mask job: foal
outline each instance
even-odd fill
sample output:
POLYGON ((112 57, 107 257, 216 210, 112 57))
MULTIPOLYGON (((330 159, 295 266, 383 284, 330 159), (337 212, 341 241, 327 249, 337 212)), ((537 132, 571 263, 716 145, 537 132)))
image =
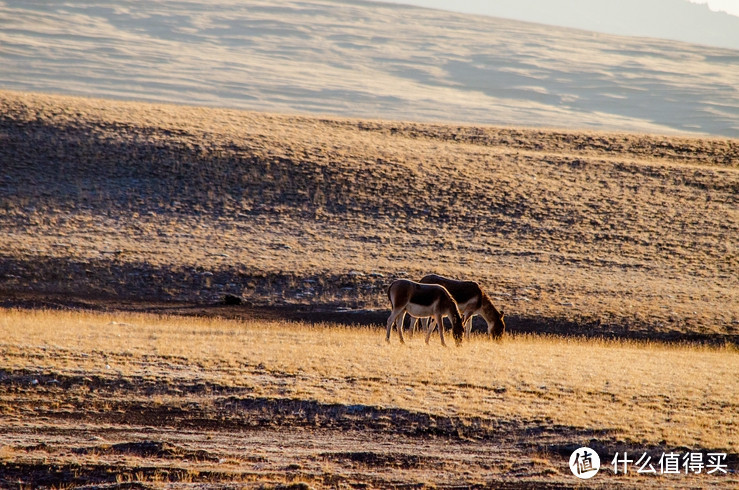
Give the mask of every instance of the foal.
POLYGON ((459 308, 463 315, 463 324, 466 324, 465 333, 469 337, 472 325, 472 317, 479 314, 487 323, 487 333, 494 338, 498 338, 502 336, 505 330, 504 314, 496 309, 489 297, 480 287, 478 283, 471 281, 460 281, 433 274, 429 274, 421 279, 420 283, 431 284, 437 284, 445 287, 457 303, 459 308))
MULTIPOLYGON (((406 312, 413 317, 433 317, 439 326, 441 341, 442 345, 446 346, 443 325, 443 316, 449 316, 451 320, 453 336, 458 346, 462 341, 464 326, 457 305, 452 297, 444 287, 434 284, 422 284, 407 280, 400 279, 393 282, 388 290, 388 297, 392 306, 391 314, 387 322, 386 341, 389 342, 392 326, 397 323, 397 317, 404 318, 406 312)), ((397 327, 401 343, 404 343, 402 324, 398 324, 397 327)), ((432 329, 427 329, 425 341, 428 345, 432 329)))

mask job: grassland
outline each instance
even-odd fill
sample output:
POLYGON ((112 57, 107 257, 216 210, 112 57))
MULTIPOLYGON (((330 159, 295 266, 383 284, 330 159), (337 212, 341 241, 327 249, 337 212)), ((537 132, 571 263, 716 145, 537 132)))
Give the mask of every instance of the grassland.
POLYGON ((394 277, 416 278, 430 272, 477 279, 508 314, 511 331, 736 343, 739 327, 739 146, 735 140, 417 124, 393 122, 308 118, 178 106, 150 105, 0 91, 0 228, 0 287, 16 305, 28 293, 110 301, 145 300, 207 304, 218 301, 225 293, 240 295, 256 306, 386 309, 385 288, 394 277))
POLYGON ((3 485, 53 486, 110 485, 197 487, 201 485, 422 486, 574 486, 566 461, 573 449, 587 443, 605 454, 675 451, 727 452, 730 473, 723 479, 710 475, 602 477, 599 485, 736 485, 739 306, 739 142, 726 139, 442 125, 281 115, 0 91, 0 350, 0 417, 9 434, 0 447, 3 485), (477 279, 507 314, 508 335, 499 344, 479 336, 450 350, 415 338, 409 345, 385 344, 380 326, 388 316, 385 288, 396 277, 416 278, 429 272, 477 279), (222 306, 225 293, 243 297, 244 306, 222 306))
POLYGON ((736 485, 739 404, 735 389, 739 358, 734 349, 518 336, 493 344, 480 335, 457 350, 424 344, 419 335, 403 347, 397 341, 388 346, 376 329, 261 321, 249 322, 136 314, 4 310, 0 316, 2 368, 0 375, 0 417, 4 430, 0 459, 4 486, 18 479, 33 487, 46 484, 70 485, 136 482, 151 486, 237 483, 252 486, 302 483, 318 487, 525 486, 549 488, 576 484, 567 465, 570 452, 583 444, 597 449, 605 467, 594 482, 601 487, 736 485), (673 449, 727 452, 731 475, 614 476, 608 465, 616 451, 655 455, 673 449))

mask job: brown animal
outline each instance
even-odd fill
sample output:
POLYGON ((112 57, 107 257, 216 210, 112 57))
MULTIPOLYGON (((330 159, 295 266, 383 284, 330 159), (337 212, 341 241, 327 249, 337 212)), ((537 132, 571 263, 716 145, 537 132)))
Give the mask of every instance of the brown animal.
POLYGON ((463 317, 463 323, 465 327, 466 336, 469 337, 472 325, 472 317, 479 314, 486 321, 488 328, 486 332, 494 338, 500 338, 505 330, 504 313, 496 309, 489 297, 480 287, 478 283, 471 281, 462 281, 451 279, 435 274, 430 274, 423 277, 420 282, 426 284, 437 284, 443 286, 452 296, 456 302, 463 317))
MULTIPOLYGON (((399 316, 402 320, 406 312, 411 316, 416 318, 431 317, 435 319, 439 328, 442 345, 446 346, 443 325, 443 316, 449 316, 451 320, 453 336, 457 345, 462 342, 464 327, 458 307, 451 295, 444 287, 436 284, 422 284, 407 280, 400 279, 393 282, 388 289, 388 297, 391 303, 391 313, 387 323, 386 341, 389 342, 392 328, 399 316)), ((396 325, 401 343, 404 343, 402 323, 396 325)), ((425 341, 428 345, 432 330, 428 328, 425 341)))

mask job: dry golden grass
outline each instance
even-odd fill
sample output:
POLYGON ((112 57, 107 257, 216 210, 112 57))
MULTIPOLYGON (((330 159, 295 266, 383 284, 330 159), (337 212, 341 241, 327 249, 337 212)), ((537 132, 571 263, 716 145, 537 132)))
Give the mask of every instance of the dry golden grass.
POLYGON ((586 444, 599 450, 604 466, 596 485, 638 487, 667 484, 677 487, 736 485, 736 454, 739 447, 737 380, 739 357, 735 349, 515 335, 497 343, 477 336, 459 348, 441 348, 437 337, 428 347, 418 335, 402 346, 395 335, 388 346, 380 329, 277 322, 243 322, 212 318, 10 309, 0 311, 0 359, 0 423, 6 428, 0 454, 0 484, 11 478, 36 486, 139 482, 164 488, 169 482, 204 484, 238 483, 252 488, 300 482, 316 487, 376 486, 516 485, 552 488, 575 483, 566 462, 572 449, 586 444), (607 466, 615 452, 672 451, 721 451, 729 454, 730 475, 684 475, 667 480, 654 476, 615 477, 607 466))
POLYGON ((0 153, 4 169, 0 175, 1 289, 9 293, 20 291, 130 299, 150 299, 210 302, 227 293, 241 295, 258 305, 329 305, 362 308, 386 307, 385 288, 397 275, 415 278, 431 271, 479 280, 508 314, 512 329, 565 334, 735 342, 739 329, 739 254, 739 144, 734 140, 440 125, 283 116, 226 110, 143 104, 0 91, 0 153))
MULTIPOLYGON (((735 472, 737 449, 737 336, 739 332, 739 143, 733 140, 327 119, 109 101, 0 91, 0 297, 3 305, 52 305, 150 309, 230 314, 245 321, 127 314, 0 310, 1 351, 0 416, 8 430, 2 451, 3 471, 43 486, 133 481, 248 482, 265 486, 305 481, 318 486, 478 485, 515 480, 544 488, 573 483, 565 462, 574 445, 591 444, 604 451, 718 450, 728 452, 735 472), (479 337, 457 349, 423 345, 420 335, 407 345, 385 344, 380 330, 247 319, 274 306, 291 318, 328 310, 345 325, 359 318, 345 309, 361 309, 375 325, 385 321, 386 287, 395 276, 415 278, 431 272, 479 280, 507 315, 510 335, 498 344, 479 337), (252 307, 228 310, 211 307, 228 292, 248 299, 252 307), (643 343, 642 339, 695 341, 724 347, 643 343), (617 337, 621 341, 583 340, 582 336, 617 337), (528 336, 520 332, 554 333, 558 337, 528 336)), ((669 485, 736 484, 734 472, 725 479, 668 480, 669 485)), ((625 485, 652 485, 661 480, 635 478, 625 485)))
POLYGON ((645 445, 739 450, 738 356, 735 348, 674 346, 625 341, 600 341, 527 336, 516 336, 497 343, 480 336, 458 349, 441 347, 437 337, 428 347, 419 334, 406 345, 400 345, 395 335, 388 346, 380 329, 285 323, 237 322, 228 320, 154 316, 6 310, 0 320, 4 337, 2 345, 5 369, 94 376, 117 376, 158 380, 200 380, 249 389, 254 396, 296 398, 348 405, 361 404, 448 416, 506 421, 541 421, 553 425, 614 432, 618 437, 645 445))

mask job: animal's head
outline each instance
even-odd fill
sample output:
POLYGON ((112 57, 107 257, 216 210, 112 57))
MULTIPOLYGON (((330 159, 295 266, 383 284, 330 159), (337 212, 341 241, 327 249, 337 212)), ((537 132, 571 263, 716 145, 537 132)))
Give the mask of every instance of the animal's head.
POLYGON ((483 304, 483 315, 488 325, 489 333, 493 339, 500 339, 503 335, 506 328, 503 311, 498 311, 493 304, 489 297, 485 296, 485 300, 483 304))
POLYGON ((504 314, 502 310, 494 319, 493 328, 491 334, 492 338, 497 339, 501 338, 504 332, 506 327, 504 319, 504 314))

